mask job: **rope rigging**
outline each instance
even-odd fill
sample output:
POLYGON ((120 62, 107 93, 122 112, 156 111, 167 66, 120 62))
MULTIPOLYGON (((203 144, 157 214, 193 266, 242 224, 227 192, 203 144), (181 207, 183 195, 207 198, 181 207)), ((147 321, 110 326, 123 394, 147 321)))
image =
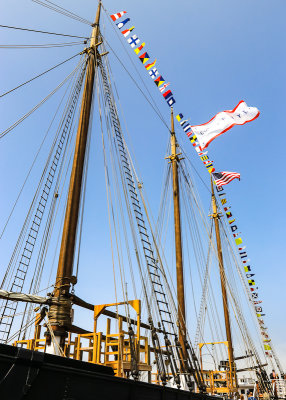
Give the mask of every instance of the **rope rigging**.
MULTIPOLYGON (((185 236, 191 239, 193 246, 193 252, 195 259, 200 282, 203 291, 208 290, 209 305, 204 308, 203 320, 206 315, 208 320, 213 343, 218 338, 223 337, 223 332, 219 313, 216 304, 216 300, 210 280, 207 281, 208 285, 204 288, 204 283, 203 276, 206 276, 207 267, 209 263, 208 254, 211 250, 213 254, 213 245, 212 238, 210 234, 211 230, 205 216, 202 212, 202 208, 197 194, 188 170, 183 160, 181 160, 179 169, 183 204, 183 219, 185 227, 185 236), (202 237, 210 239, 203 246, 202 237)), ((207 342, 204 338, 203 322, 197 317, 197 328, 200 332, 202 341, 207 342)), ((225 356, 221 350, 221 360, 225 356)), ((194 273, 190 267, 190 274, 194 273)), ((187 249, 188 247, 189 239, 187 242, 187 249)))
MULTIPOLYGON (((18 257, 14 258, 15 253, 19 256, 24 238, 27 237, 17 269, 10 287, 12 291, 21 292, 23 288, 34 249, 45 210, 62 153, 64 154, 70 135, 73 118, 80 92, 85 72, 86 62, 80 64, 81 67, 79 77, 73 90, 70 103, 63 118, 44 170, 35 196, 30 207, 29 215, 19 237, 8 267, 10 270, 11 264, 15 263, 18 257), (34 209, 36 210, 32 220, 32 214, 34 209), (30 227, 28 232, 28 224, 32 221, 30 227), (36 200, 38 198, 38 205, 36 208, 36 200), (51 153, 54 153, 53 158, 51 153), (44 183, 44 176, 46 179, 44 183)), ((0 331, 2 341, 7 341, 11 330, 17 307, 17 302, 6 301, 2 313, 2 317, 7 315, 12 316, 8 322, 2 322, 0 331)), ((1 287, 4 287, 7 273, 2 283, 1 287)))
MULTIPOLYGON (((160 279, 162 272, 164 277, 164 281, 166 284, 166 276, 165 276, 158 252, 158 248, 154 242, 154 235, 152 232, 152 240, 155 245, 156 252, 152 249, 151 238, 148 233, 144 220, 144 215, 141 209, 130 163, 129 155, 122 134, 118 118, 117 111, 114 105, 109 79, 107 75, 107 65, 105 69, 101 58, 99 64, 107 104, 110 110, 110 117, 113 127, 114 134, 117 144, 117 150, 120 156, 122 168, 127 185, 135 219, 141 240, 149 278, 150 287, 155 300, 159 314, 160 323, 159 327, 162 327, 164 334, 164 339, 168 357, 175 382, 180 386, 179 367, 185 371, 185 378, 190 389, 194 386, 190 379, 191 374, 196 381, 199 387, 201 387, 199 368, 196 364, 196 359, 192 347, 188 341, 187 345, 188 353, 186 360, 181 358, 182 351, 176 335, 175 323, 172 314, 169 310, 168 296, 164 293, 164 287, 160 279), (180 361, 180 367, 176 363, 173 348, 175 349, 176 355, 180 361), (169 339, 169 334, 173 335, 174 339, 169 339), (156 261, 156 255, 159 257, 156 261)), ((160 350, 159 352, 155 351, 155 356, 159 374, 161 380, 164 386, 168 379, 164 361, 160 350)), ((149 311, 149 321, 152 333, 152 337, 154 349, 161 349, 160 340, 154 328, 153 319, 149 311)), ((146 212, 146 205, 144 205, 144 209, 150 227, 150 221, 146 212)), ((138 186, 140 195, 142 201, 141 188, 140 183, 138 186)), ((146 301, 148 304, 148 297, 146 301)))
MULTIPOLYGON (((228 228, 225 220, 223 219, 221 222, 221 229, 223 233, 226 242, 225 246, 227 247, 227 254, 231 257, 234 264, 244 290, 245 296, 248 300, 247 304, 249 309, 250 309, 252 321, 252 326, 256 328, 256 332, 258 339, 258 343, 260 343, 261 352, 267 364, 263 346, 263 342, 259 340, 260 333, 257 322, 256 313, 255 307, 253 303, 250 295, 249 290, 246 284, 245 276, 242 271, 241 264, 238 259, 236 251, 233 250, 232 243, 228 236, 228 228)), ((254 355, 257 364, 260 370, 260 374, 264 375, 264 383, 260 384, 270 387, 270 383, 268 382, 268 378, 266 373, 262 366, 262 362, 257 350, 254 346, 253 341, 250 334, 247 329, 247 324, 243 315, 241 312, 242 307, 240 303, 236 293, 231 292, 232 294, 233 301, 237 310, 238 316, 241 326, 240 330, 244 330, 244 334, 251 350, 254 355)), ((275 360, 276 366, 279 371, 279 359, 275 360)), ((273 361, 272 359, 272 366, 274 369, 273 361)))
MULTIPOLYGON (((72 145, 74 138, 76 124, 74 124, 75 116, 75 112, 79 98, 77 92, 71 93, 70 100, 67 105, 66 110, 71 109, 75 109, 69 122, 68 135, 67 142, 62 153, 60 165, 58 168, 57 177, 54 187, 52 199, 50 204, 39 251, 33 273, 33 277, 29 289, 29 293, 38 293, 44 269, 45 262, 57 216, 64 188, 68 173, 71 160, 73 153, 72 145)), ((26 318, 26 322, 30 320, 33 310, 31 303, 29 309, 22 321, 23 326, 25 323, 24 318, 26 318)), ((80 86, 82 85, 84 72, 84 68, 79 79, 80 86)), ((82 194, 83 198, 82 203, 82 208, 83 208, 85 196, 85 184, 82 194)), ((27 330, 23 330, 23 338, 25 338, 27 334, 27 330)), ((81 211, 80 220, 80 226, 82 226, 82 213, 81 211)), ((84 178, 86 183, 86 173, 87 167, 86 165, 84 178)), ((78 236, 80 241, 81 238, 81 228, 78 236)), ((79 259, 80 248, 79 246, 78 255, 79 259)))
POLYGON ((44 31, 40 30, 36 30, 27 28, 17 27, 4 25, 0 25, 0 27, 4 28, 8 28, 10 29, 26 31, 38 33, 53 35, 69 37, 78 38, 88 39, 88 37, 83 36, 79 36, 67 34, 57 33, 44 31))
POLYGON ((28 112, 19 119, 13 124, 5 130, 0 133, 0 139, 10 132, 20 124, 34 112, 42 105, 60 89, 65 83, 75 75, 78 70, 80 66, 77 66, 60 84, 43 99, 35 106, 28 112))
MULTIPOLYGON (((202 288, 202 294, 200 310, 197 320, 197 326, 195 343, 197 344, 200 336, 205 343, 203 337, 204 315, 208 316, 210 328, 213 338, 212 343, 220 337, 224 337, 224 333, 218 334, 217 326, 215 328, 216 334, 213 330, 212 325, 220 321, 220 314, 216 307, 216 300, 210 282, 210 276, 208 271, 210 263, 209 259, 212 253, 217 257, 211 231, 209 231, 208 223, 205 218, 201 215, 203 224, 201 223, 206 229, 207 236, 209 239, 208 249, 205 253, 201 246, 198 235, 199 230, 196 222, 197 218, 201 213, 199 205, 194 192, 194 186, 187 170, 185 161, 181 160, 179 169, 182 195, 182 204, 184 211, 181 217, 187 227, 189 224, 188 234, 186 231, 184 236, 189 238, 187 241, 187 245, 191 238, 194 243, 194 247, 196 260, 196 264, 204 267, 201 272, 204 278, 201 280, 202 288), (207 253, 207 260, 202 262, 201 257, 197 252, 199 248, 202 255, 207 253), (209 306, 213 308, 212 303, 215 307, 215 310, 211 310, 210 316, 207 305, 207 301, 210 302, 209 306), (192 228, 189 221, 193 221, 193 226, 192 228), (194 204, 196 209, 192 211, 194 204)), ((240 299, 235 277, 234 272, 230 267, 230 259, 226 255, 225 260, 228 271, 228 278, 225 274, 225 281, 231 301, 231 305, 245 351, 254 355, 247 360, 250 369, 256 372, 261 388, 271 390, 267 382, 267 375, 262 365, 262 363, 247 328, 247 324, 241 312, 242 306, 240 299)), ((166 214, 165 208, 167 196, 164 191, 164 196, 161 200, 160 207, 160 212, 157 225, 158 232, 162 232, 163 227, 159 225, 161 220, 168 224, 165 217, 161 217, 166 214)), ((213 347, 212 351, 208 349, 210 355, 213 353, 215 365, 219 365, 219 359, 215 349, 213 347)), ((228 356, 221 353, 220 360, 226 359, 228 356)), ((241 353, 246 354, 241 346, 241 353)), ((229 250, 225 249, 223 250, 230 254, 229 250)), ((164 189, 168 185, 166 183, 164 189)))
POLYGON ((77 56, 82 54, 83 53, 78 53, 73 56, 67 59, 43 72, 21 84, 10 90, 0 95, 0 99, 1 98, 5 96, 31 82, 40 77, 53 70, 69 61, 77 56))
MULTIPOLYGON (((133 210, 135 213, 137 220, 144 224, 142 213, 137 195, 134 182, 128 162, 125 151, 121 135, 120 127, 116 109, 112 100, 112 96, 110 86, 108 82, 108 78, 102 62, 100 62, 99 65, 103 82, 105 93, 107 103, 110 109, 111 116, 111 120, 116 138, 119 140, 119 153, 123 162, 123 166, 124 172, 127 176, 128 184, 127 184, 131 189, 132 193, 131 197, 131 201, 134 206, 133 210)), ((145 290, 145 299, 148 306, 149 322, 151 326, 153 343, 154 349, 159 349, 155 351, 155 355, 158 368, 160 375, 162 379, 162 382, 166 383, 166 373, 164 364, 162 358, 161 347, 158 342, 158 337, 155 329, 154 329, 152 317, 147 293, 145 290)), ((138 221, 139 226, 142 227, 140 231, 141 237, 144 236, 143 240, 147 245, 152 246, 148 240, 148 236, 147 231, 144 225, 140 225, 138 221)), ((156 261, 152 255, 146 254, 146 252, 148 249, 146 246, 145 256, 152 263, 156 261)), ((158 277, 159 275, 154 274, 158 277)), ((154 264, 150 264, 151 266, 154 264)))
POLYGON ((122 62, 113 49, 106 39, 105 37, 104 40, 121 65, 133 82, 138 89, 149 104, 162 122, 168 130, 169 132, 169 128, 168 125, 161 115, 160 114, 154 105, 148 98, 138 84, 126 67, 122 62))
POLYGON ((57 12, 63 15, 78 21, 89 25, 92 26, 92 22, 89 21, 66 9, 50 1, 46 0, 46 2, 38 0, 32 0, 33 2, 43 6, 47 8, 57 12))
POLYGON ((23 49, 42 48, 46 48, 65 47, 79 45, 88 43, 87 42, 86 40, 84 41, 73 42, 61 43, 56 43, 50 44, 52 43, 44 44, 31 44, 25 45, 21 44, 13 45, 0 45, 0 48, 7 49, 23 49))
POLYGON ((24 188, 27 182, 32 170, 34 167, 40 153, 46 140, 54 122, 56 117, 58 114, 61 106, 71 85, 71 80, 70 83, 67 87, 64 93, 55 113, 46 132, 42 141, 35 156, 26 176, 24 181, 20 189, 18 194, 4 225, 2 231, 1 229, 0 240, 1 240, 9 223, 15 209, 18 203, 24 188))

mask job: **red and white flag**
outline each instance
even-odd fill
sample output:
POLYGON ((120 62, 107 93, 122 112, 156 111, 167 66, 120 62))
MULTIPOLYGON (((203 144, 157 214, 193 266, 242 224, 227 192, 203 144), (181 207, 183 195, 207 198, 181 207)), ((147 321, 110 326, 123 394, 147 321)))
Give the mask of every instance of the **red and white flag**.
POLYGON ((228 110, 220 112, 214 116, 211 120, 204 124, 192 126, 192 130, 197 137, 199 143, 202 150, 208 147, 209 144, 217 137, 225 132, 229 130, 235 125, 242 125, 248 122, 252 121, 258 117, 260 113, 256 107, 248 107, 244 101, 240 101, 236 107, 232 110, 228 110))
POLYGON ((171 83, 166 83, 159 88, 159 89, 162 94, 165 90, 170 84, 171 83))
POLYGON ((110 15, 111 19, 114 21, 115 21, 123 16, 126 12, 127 11, 121 11, 121 12, 114 14, 110 15))
POLYGON ((240 174, 235 172, 231 172, 224 171, 216 173, 213 173, 212 175, 214 179, 215 184, 219 187, 227 184, 236 178, 240 180, 240 174))

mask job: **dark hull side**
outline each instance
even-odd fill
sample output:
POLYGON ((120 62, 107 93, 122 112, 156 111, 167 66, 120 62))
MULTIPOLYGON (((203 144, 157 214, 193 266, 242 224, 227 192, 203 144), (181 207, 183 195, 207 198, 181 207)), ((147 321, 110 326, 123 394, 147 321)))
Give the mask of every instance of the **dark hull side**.
POLYGON ((7 345, 0 344, 0 400, 95 400, 99 399, 106 400, 192 400, 219 399, 210 396, 190 393, 188 392, 140 382, 115 377, 111 368, 56 356, 18 348, 7 345))

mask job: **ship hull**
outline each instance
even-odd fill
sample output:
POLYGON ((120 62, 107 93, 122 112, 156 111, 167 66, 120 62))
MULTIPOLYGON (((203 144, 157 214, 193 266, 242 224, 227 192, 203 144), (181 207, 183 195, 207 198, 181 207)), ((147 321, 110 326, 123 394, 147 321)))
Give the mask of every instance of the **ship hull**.
POLYGON ((115 377, 112 369, 108 367, 42 353, 0 344, 0 398, 4 400, 77 400, 149 400, 196 400, 215 399, 210 396, 189 392, 131 380, 115 377))

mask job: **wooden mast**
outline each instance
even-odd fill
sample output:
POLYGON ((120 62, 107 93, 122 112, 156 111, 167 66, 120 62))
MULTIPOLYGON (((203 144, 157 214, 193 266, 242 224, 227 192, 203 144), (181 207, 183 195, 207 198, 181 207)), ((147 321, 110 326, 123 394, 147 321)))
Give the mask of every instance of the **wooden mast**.
POLYGON ((219 221, 220 216, 217 209, 216 199, 214 193, 214 189, 212 177, 211 178, 212 204, 213 213, 212 216, 214 220, 215 225, 216 239, 217 247, 217 251, 219 266, 221 285, 224 314, 226 333, 227 340, 228 344, 228 348, 230 375, 230 386, 231 391, 237 391, 237 378, 235 368, 233 348, 230 321, 228 305, 228 301, 226 287, 225 271, 224 267, 222 251, 220 234, 219 221))
POLYGON ((90 46, 88 53, 87 69, 82 100, 79 122, 76 139, 74 156, 70 180, 67 204, 61 244, 54 295, 59 301, 60 305, 56 306, 51 306, 49 313, 49 319, 54 335, 58 342, 60 347, 63 348, 66 335, 72 322, 71 315, 71 302, 69 298, 70 287, 72 280, 74 252, 75 252, 76 236, 80 205, 86 148, 90 119, 96 63, 96 51, 99 35, 99 25, 101 6, 101 1, 99 1, 95 21, 93 28, 90 46))
POLYGON ((173 186, 173 196, 174 216, 175 238, 176 260, 177 289, 177 299, 178 315, 179 337, 179 341, 181 345, 183 352, 184 359, 186 358, 185 354, 186 350, 185 345, 186 334, 185 311, 184 283, 183 270, 182 242, 181 231, 180 206, 178 171, 178 155, 176 151, 177 145, 176 141, 176 137, 174 127, 174 120, 173 109, 171 106, 171 155, 170 157, 172 166, 173 186))

